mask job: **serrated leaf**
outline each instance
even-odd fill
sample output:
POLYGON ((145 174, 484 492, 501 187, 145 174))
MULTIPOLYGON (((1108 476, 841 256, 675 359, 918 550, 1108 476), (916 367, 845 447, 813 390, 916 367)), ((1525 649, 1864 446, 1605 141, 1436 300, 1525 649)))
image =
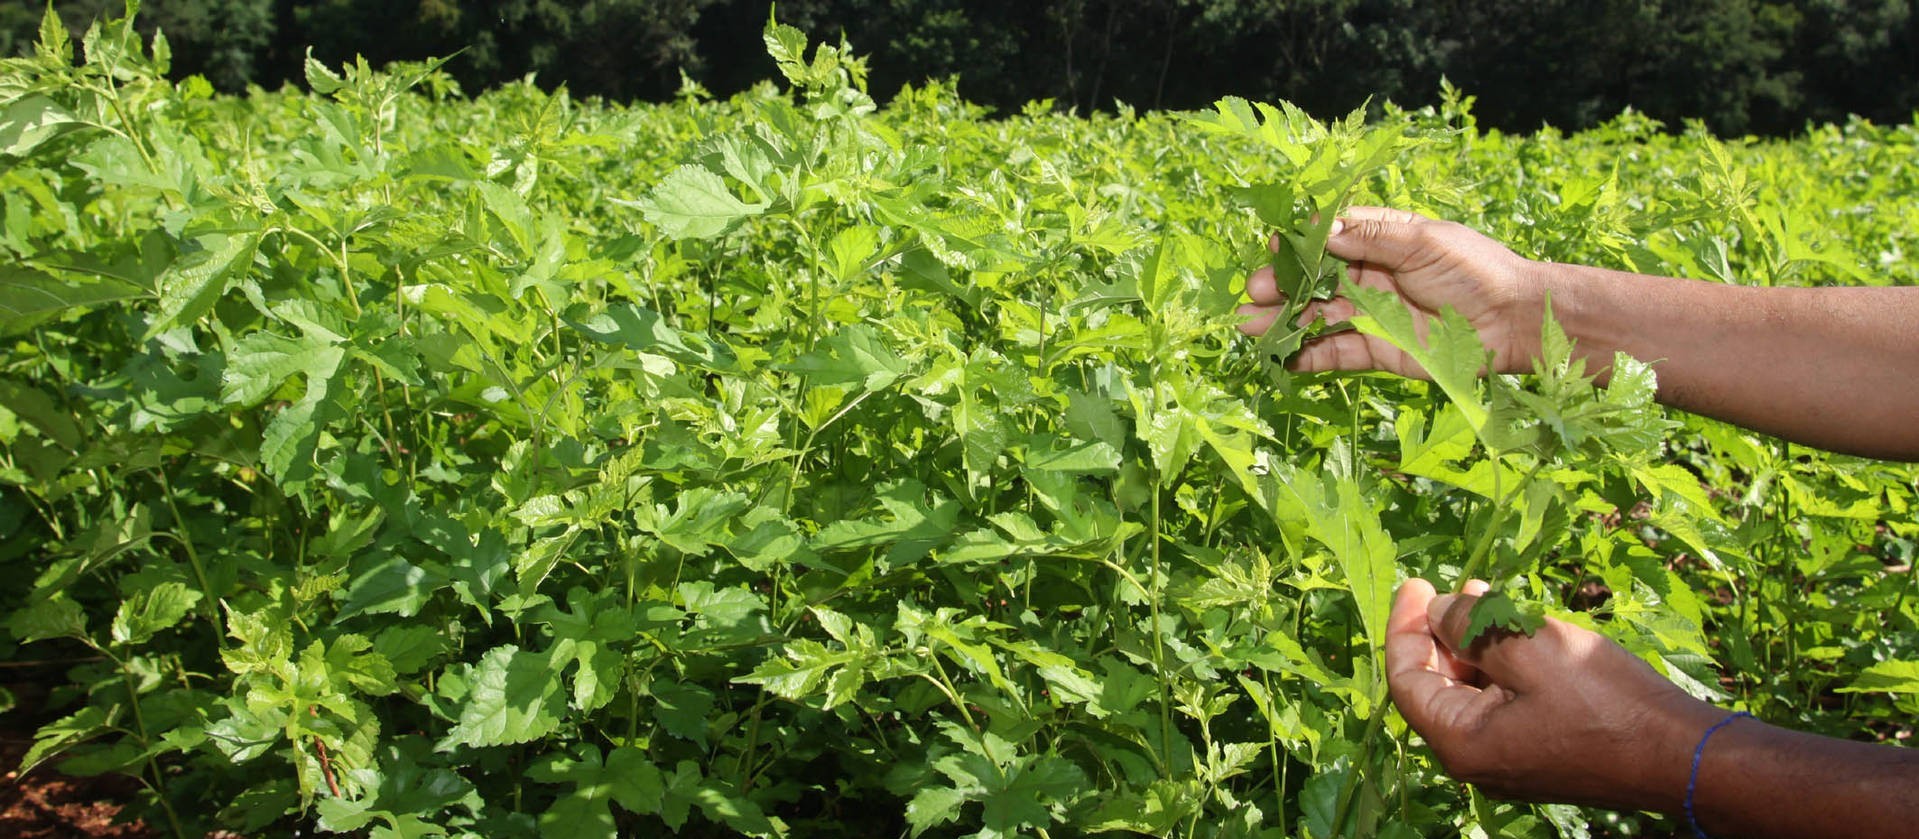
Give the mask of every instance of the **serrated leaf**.
POLYGON ((655 682, 648 690, 653 699, 652 716, 667 733, 707 748, 707 732, 715 702, 712 692, 696 684, 687 683, 655 682))
POLYGON ((45 96, 34 94, 15 99, 0 109, 0 154, 17 158, 29 156, 42 145, 60 136, 83 127, 83 123, 59 104, 45 96))
POLYGON ((934 826, 954 821, 958 818, 965 803, 969 800, 966 793, 952 787, 935 786, 922 788, 907 804, 906 817, 913 836, 917 836, 934 826))
POLYGON ((473 668, 468 680, 469 692, 465 702, 461 704, 458 720, 438 746, 442 752, 458 745, 481 747, 528 742, 546 736, 558 728, 566 712, 566 697, 560 680, 550 671, 548 656, 524 651, 512 644, 490 649, 473 668))
POLYGON ((262 331, 253 333, 241 339, 229 350, 227 364, 222 373, 220 398, 227 403, 248 406, 260 403, 290 377, 306 370, 310 360, 308 354, 326 347, 324 343, 308 338, 292 338, 262 331))
POLYGON ((752 616, 767 609, 766 602, 749 590, 735 586, 717 587, 707 581, 696 581, 682 584, 677 590, 687 611, 698 616, 702 624, 730 628, 746 624, 752 616))
POLYGON ((616 824, 610 805, 612 798, 612 784, 605 771, 598 748, 590 744, 575 746, 572 755, 551 754, 529 767, 527 777, 546 783, 571 783, 571 790, 558 798, 538 820, 544 835, 612 838, 617 835, 616 824))
POLYGON ((151 338, 181 325, 190 324, 209 311, 235 280, 251 267, 261 236, 259 230, 232 234, 209 234, 196 240, 197 247, 182 254, 159 278, 157 313, 147 328, 147 337, 151 338))
POLYGON ((736 198, 719 175, 695 165, 683 165, 666 175, 644 198, 630 204, 640 209, 645 219, 670 237, 677 239, 710 239, 722 235, 743 220, 761 214, 768 206, 765 202, 747 203, 736 198))
POLYGON ((844 650, 834 651, 811 639, 800 639, 787 644, 783 657, 769 658, 748 675, 735 678, 734 682, 744 684, 756 684, 781 697, 797 701, 813 695, 823 685, 831 671, 859 660, 860 654, 844 650))
POLYGON ((81 638, 86 636, 86 616, 81 606, 62 595, 56 594, 51 597, 32 601, 12 614, 7 620, 8 629, 21 644, 56 638, 81 638))
POLYGON ((730 366, 732 357, 725 347, 716 345, 707 339, 672 328, 659 313, 635 305, 615 303, 596 313, 588 314, 585 306, 577 306, 570 310, 565 322, 593 340, 645 353, 663 355, 676 361, 716 369, 730 366))
POLYGON ((843 282, 849 282, 858 278, 868 267, 868 262, 880 249, 880 230, 870 225, 856 225, 842 230, 834 236, 828 245, 828 254, 831 258, 834 277, 843 282))
POLYGON ((323 63, 313 58, 311 49, 309 46, 303 66, 305 78, 310 88, 314 93, 324 96, 330 95, 345 87, 345 80, 323 63))
POLYGON ((202 597, 201 593, 180 582, 170 581, 161 583, 150 589, 135 592, 122 602, 111 625, 111 637, 115 643, 129 646, 145 643, 159 632, 172 627, 189 614, 202 597))
POLYGON ((1919 661, 1894 660, 1878 662, 1867 667, 1846 686, 1837 688, 1837 692, 1848 693, 1870 693, 1919 694, 1919 661))
POLYGON ((391 663, 375 650, 371 641, 358 634, 344 634, 329 642, 316 640, 301 651, 299 670, 303 675, 322 676, 332 690, 342 694, 357 692, 373 696, 390 695, 398 690, 397 678, 391 663))
POLYGON ((877 501, 886 514, 868 519, 843 519, 823 527, 811 546, 816 550, 825 551, 881 546, 890 546, 886 554, 887 562, 896 565, 917 561, 948 540, 957 525, 961 509, 958 503, 933 493, 929 504, 925 487, 912 480, 883 485, 877 501))
POLYGON ((373 640, 373 650, 386 659, 397 675, 410 675, 424 669, 430 662, 448 649, 446 636, 439 630, 427 626, 402 625, 385 628, 373 640))
POLYGON ((1461 646, 1470 646, 1484 633, 1493 629, 1498 629, 1530 636, 1545 625, 1544 608, 1536 603, 1518 601, 1503 592, 1482 596, 1475 602, 1470 613, 1470 621, 1464 635, 1459 642, 1461 646))
POLYGON ((1117 472, 1121 466, 1122 454, 1118 449, 1104 442, 1077 442, 1062 448, 1049 447, 1027 454, 1026 465, 1032 469, 1077 474, 1111 474, 1117 472))
POLYGON ((1330 550, 1344 575, 1369 640, 1376 647, 1384 643, 1384 632, 1397 582, 1397 552, 1393 540, 1385 530, 1372 502, 1352 478, 1343 478, 1331 473, 1318 474, 1288 468, 1280 473, 1280 487, 1290 493, 1306 516, 1307 534, 1330 550))
POLYGON ((56 756, 70 747, 108 732, 120 716, 119 706, 110 709, 89 705, 69 715, 41 727, 35 734, 33 745, 26 751, 15 771, 23 776, 49 758, 56 756))
POLYGON ((815 349, 788 365, 788 369, 806 374, 816 384, 855 384, 867 390, 882 390, 909 373, 908 363, 884 343, 877 330, 865 324, 858 324, 832 335, 818 343, 815 349))
POLYGON ((769 7, 769 19, 763 30, 762 41, 768 53, 775 61, 779 69, 789 82, 797 85, 805 83, 809 78, 804 58, 807 45, 806 35, 794 27, 778 23, 772 12, 776 11, 776 7, 769 7))
POLYGON ((306 390, 300 399, 273 416, 266 426, 260 446, 260 461, 268 473, 284 482, 296 475, 295 464, 303 456, 310 456, 319 432, 316 416, 332 385, 332 380, 345 356, 345 350, 338 346, 328 346, 309 352, 305 358, 306 390))
POLYGON ((629 811, 642 815, 657 814, 663 812, 664 781, 661 771, 641 749, 628 746, 617 748, 607 755, 605 766, 612 780, 611 791, 614 800, 629 811))
POLYGON ((1477 434, 1487 425, 1488 409, 1478 392, 1477 382, 1481 372, 1490 363, 1490 356, 1471 324, 1450 307, 1443 309, 1439 317, 1428 321, 1425 339, 1420 337, 1414 314, 1394 293, 1357 286, 1349 282, 1342 285, 1342 293, 1352 300, 1358 313, 1351 321, 1359 331, 1385 340, 1411 356, 1452 401, 1477 434))
POLYGON ((447 580, 443 575, 435 574, 400 557, 393 557, 356 577, 344 593, 345 601, 334 619, 336 623, 361 614, 393 614, 403 617, 411 617, 419 612, 437 590, 445 587, 447 580))
POLYGON ((73 60, 71 36, 64 22, 56 10, 54 4, 48 3, 41 18, 35 48, 36 56, 62 68, 70 66, 73 60))
POLYGON ((54 400, 39 389, 0 377, 0 407, 26 421, 46 437, 64 448, 71 450, 78 449, 83 441, 82 433, 70 412, 55 404, 54 400))
POLYGON ((83 277, 61 278, 19 265, 0 265, 0 332, 11 332, 29 327, 43 319, 67 310, 145 297, 150 293, 147 289, 116 278, 104 277, 83 277))

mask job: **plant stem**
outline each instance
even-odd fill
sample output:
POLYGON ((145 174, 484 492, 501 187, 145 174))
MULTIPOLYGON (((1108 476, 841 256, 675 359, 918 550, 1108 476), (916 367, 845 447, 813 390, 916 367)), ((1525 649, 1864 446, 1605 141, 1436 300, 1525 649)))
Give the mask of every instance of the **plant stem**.
POLYGON ((223 637, 215 603, 216 597, 207 577, 204 566, 186 530, 186 522, 175 501, 175 497, 166 468, 154 470, 159 479, 164 499, 173 518, 174 529, 180 531, 173 539, 183 547, 201 590, 203 610, 214 631, 216 646, 224 647, 223 637))
MULTIPOLYGON (((1502 494, 1500 483, 1503 472, 1496 454, 1492 457, 1494 488, 1493 493, 1494 507, 1486 524, 1476 540, 1475 547, 1462 571, 1459 581, 1461 585, 1474 578, 1482 564, 1489 554, 1492 543, 1505 519, 1512 502, 1534 479, 1546 463, 1542 460, 1537 462, 1510 491, 1502 494)), ((1492 588, 1497 590, 1505 580, 1491 580, 1492 588)))
POLYGON ((940 661, 936 651, 929 651, 928 658, 937 673, 937 678, 933 681, 948 697, 954 704, 970 728, 978 732, 979 727, 967 707, 956 686, 951 680, 940 661))
POLYGON ((1352 774, 1341 793, 1333 822, 1333 835, 1337 836, 1341 834, 1355 803, 1359 786, 1364 781, 1364 773, 1370 764, 1377 738, 1382 728, 1388 706, 1383 683, 1378 688, 1374 697, 1374 707, 1365 732, 1362 737, 1360 758, 1353 764, 1352 774))
POLYGON ((1157 474, 1154 485, 1151 509, 1151 547, 1153 586, 1149 599, 1154 663, 1160 689, 1160 697, 1161 749, 1171 749, 1171 687, 1164 660, 1160 604, 1164 575, 1161 553, 1161 492, 1157 474))

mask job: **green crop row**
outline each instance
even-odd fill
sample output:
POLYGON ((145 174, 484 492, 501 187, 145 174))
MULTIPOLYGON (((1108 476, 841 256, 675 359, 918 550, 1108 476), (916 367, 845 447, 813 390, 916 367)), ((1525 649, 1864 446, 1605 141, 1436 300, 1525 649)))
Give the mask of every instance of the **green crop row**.
MULTIPOLYGON (((1919 128, 1847 124, 1786 142, 1724 143, 1626 116, 1593 133, 1514 136, 1477 130, 1463 95, 1436 109, 1322 123, 1292 109, 1224 101, 1214 114, 988 117, 937 86, 873 103, 856 54, 768 25, 782 80, 729 100, 625 107, 514 85, 466 99, 432 66, 307 68, 311 90, 214 97, 202 81, 166 81, 166 50, 112 21, 76 45, 49 25, 36 56, 0 63, 0 537, 1 658, 50 688, 18 710, 44 719, 25 769, 137 778, 137 814, 171 833, 329 831, 387 836, 837 835, 1572 836, 1663 829, 1658 817, 1495 802, 1448 780, 1387 704, 1376 654, 1384 611, 1399 580, 1490 574, 1519 608, 1599 627, 1690 690, 1792 726, 1850 737, 1902 737, 1916 708, 1919 612, 1912 590, 1914 468, 1819 454, 1651 405, 1654 364, 1597 389, 1570 366, 1484 380, 1471 329, 1445 321, 1425 351, 1436 382, 1288 375, 1271 361, 1288 347, 1239 338, 1232 311, 1269 231, 1285 232, 1300 288, 1327 294, 1340 273, 1316 224, 1352 201, 1398 205, 1472 224, 1533 257, 1758 284, 1915 283, 1919 128)), ((1402 308, 1361 298, 1361 329, 1417 345, 1402 308)))

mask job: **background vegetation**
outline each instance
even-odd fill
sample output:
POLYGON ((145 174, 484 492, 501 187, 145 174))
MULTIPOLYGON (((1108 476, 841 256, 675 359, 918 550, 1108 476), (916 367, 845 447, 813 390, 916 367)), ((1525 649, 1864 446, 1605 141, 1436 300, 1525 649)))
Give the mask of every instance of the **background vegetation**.
MULTIPOLYGON (((1654 406, 1646 367, 1621 358, 1601 391, 1556 348, 1533 376, 1476 377, 1484 355, 1469 325, 1443 317, 1418 353, 1434 384, 1387 377, 1287 377, 1271 368, 1284 344, 1241 339, 1231 309, 1269 231, 1282 232, 1287 282, 1330 292, 1322 221, 1350 200, 1405 206, 1472 224, 1532 257, 1760 285, 1919 282, 1919 128, 1851 121, 1784 140, 1723 141, 1628 114, 1581 133, 1487 131, 1456 89, 1437 106, 1320 123, 1291 106, 1225 100, 1210 112, 1067 115, 1038 108, 993 120, 941 84, 874 101, 864 60, 771 25, 760 42, 777 69, 737 97, 621 105, 510 82, 467 97, 430 65, 305 64, 303 86, 219 96, 202 79, 169 80, 170 47, 111 22, 73 42, 49 19, 31 57, 0 61, 0 573, 0 669, 35 692, 0 690, 0 712, 37 728, 19 773, 120 777, 138 785, 132 812, 167 833, 394 837, 836 836, 1527 837, 1674 835, 1662 818, 1492 801, 1447 777, 1387 704, 1376 650, 1392 588, 1412 574, 1450 585, 1485 572, 1513 608, 1598 627, 1693 693, 1797 730, 1904 743, 1919 712, 1916 467, 1826 455, 1654 406)), ((1356 292, 1358 328, 1414 346, 1405 308, 1356 292)))
MULTIPOLYGON (((1919 104, 1919 27, 1910 0, 1543 0, 1521 4, 1496 0, 1044 0, 981 4, 962 0, 788 0, 779 4, 781 17, 829 39, 839 32, 872 56, 872 87, 883 100, 902 84, 957 75, 962 96, 1007 112, 1048 97, 1061 107, 1109 109, 1119 100, 1137 107, 1202 108, 1223 94, 1295 102, 1320 115, 1346 111, 1370 99, 1416 106, 1437 102, 1441 75, 1476 96, 1483 124, 1513 130, 1589 128, 1631 106, 1670 124, 1697 118, 1719 133, 1780 134, 1857 114, 1882 122, 1904 122, 1919 104)), ((363 53, 373 64, 464 52, 446 69, 471 91, 534 74, 540 85, 622 100, 670 98, 681 85, 681 71, 721 96, 741 90, 773 72, 758 39, 766 0, 589 0, 572 4, 532 0, 155 0, 142 13, 143 30, 164 29, 174 44, 178 71, 203 74, 223 91, 297 80, 304 50, 334 65, 363 53)), ((41 7, 23 2, 0 7, 0 55, 29 47, 41 7)), ((118 0, 59 0, 54 5, 76 31, 118 0)))

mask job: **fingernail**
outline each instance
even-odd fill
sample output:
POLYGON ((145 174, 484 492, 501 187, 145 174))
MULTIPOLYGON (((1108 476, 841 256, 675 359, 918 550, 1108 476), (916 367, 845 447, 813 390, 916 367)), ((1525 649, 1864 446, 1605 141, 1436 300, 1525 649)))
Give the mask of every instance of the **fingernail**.
POLYGON ((1328 236, 1333 237, 1338 236, 1343 230, 1345 226, 1343 219, 1336 218, 1330 226, 1328 236))

